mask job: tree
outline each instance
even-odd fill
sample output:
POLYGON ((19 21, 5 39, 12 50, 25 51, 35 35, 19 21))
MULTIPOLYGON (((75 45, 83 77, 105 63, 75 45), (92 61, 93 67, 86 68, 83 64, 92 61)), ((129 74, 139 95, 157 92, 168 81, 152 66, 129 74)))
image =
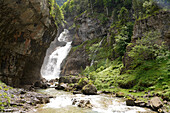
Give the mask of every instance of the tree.
POLYGON ((119 12, 118 18, 121 24, 124 25, 127 21, 129 19, 128 16, 129 18, 128 10, 124 7, 123 6, 119 12))

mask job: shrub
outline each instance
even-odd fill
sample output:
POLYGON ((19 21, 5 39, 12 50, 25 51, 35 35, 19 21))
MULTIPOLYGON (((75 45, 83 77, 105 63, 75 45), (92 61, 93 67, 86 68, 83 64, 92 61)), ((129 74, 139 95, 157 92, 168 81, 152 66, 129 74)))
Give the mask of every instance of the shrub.
POLYGON ((158 59, 160 59, 161 56, 161 60, 163 59, 167 59, 167 52, 166 52, 167 50, 166 46, 165 46, 163 41, 160 41, 160 32, 154 31, 156 32, 150 32, 145 34, 145 36, 140 39, 139 39, 135 42, 137 43, 132 46, 134 46, 130 52, 129 51, 129 55, 133 60, 131 67, 133 68, 137 66, 138 65, 142 64, 145 60, 149 60, 149 59, 153 60, 157 58, 158 59))

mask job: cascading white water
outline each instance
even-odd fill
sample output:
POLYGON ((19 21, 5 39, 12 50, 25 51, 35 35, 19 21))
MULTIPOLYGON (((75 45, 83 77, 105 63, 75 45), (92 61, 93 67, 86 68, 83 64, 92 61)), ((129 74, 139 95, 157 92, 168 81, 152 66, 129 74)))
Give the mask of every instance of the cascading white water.
POLYGON ((55 48, 53 52, 49 55, 49 57, 44 60, 48 60, 43 62, 47 62, 45 63, 44 63, 41 69, 41 73, 42 77, 48 80, 55 79, 55 78, 59 78, 60 72, 61 72, 60 69, 61 66, 60 66, 63 60, 64 60, 71 49, 71 43, 73 42, 69 42, 68 39, 69 35, 69 31, 66 29, 64 29, 64 30, 60 35, 58 38, 58 41, 61 42, 66 42, 66 45, 62 47, 59 47, 61 46, 55 48))

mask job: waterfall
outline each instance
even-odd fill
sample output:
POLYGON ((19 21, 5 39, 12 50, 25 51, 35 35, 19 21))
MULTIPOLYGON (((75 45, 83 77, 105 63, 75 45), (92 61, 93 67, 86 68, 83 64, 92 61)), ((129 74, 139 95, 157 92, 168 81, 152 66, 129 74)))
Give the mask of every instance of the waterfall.
MULTIPOLYGON (((41 73, 42 77, 48 80, 55 79, 55 78, 59 78, 59 77, 61 70, 60 71, 62 61, 65 59, 71 49, 71 45, 72 41, 69 41, 69 31, 66 29, 64 29, 64 30, 60 35, 57 40, 59 41, 54 40, 52 43, 53 45, 52 44, 53 49, 51 53, 51 54, 48 55, 49 51, 48 53, 49 48, 47 51, 46 58, 45 57, 43 65, 41 69, 41 73), (66 43, 64 47, 60 46, 53 47, 55 44, 56 43, 62 43, 60 42, 64 42, 66 43)), ((51 48, 51 45, 50 46, 51 48)))
POLYGON ((91 67, 94 63, 95 58, 96 54, 96 53, 101 45, 104 39, 104 37, 99 43, 98 47, 96 49, 93 53, 92 60, 90 64, 91 67))

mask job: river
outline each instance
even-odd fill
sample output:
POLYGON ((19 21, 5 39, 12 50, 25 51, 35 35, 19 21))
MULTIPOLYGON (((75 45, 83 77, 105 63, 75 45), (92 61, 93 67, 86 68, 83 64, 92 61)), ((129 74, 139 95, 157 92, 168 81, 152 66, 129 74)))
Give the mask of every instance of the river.
POLYGON ((35 110, 32 112, 41 113, 155 113, 149 109, 145 108, 142 108, 134 106, 126 106, 126 104, 124 100, 120 98, 117 98, 111 95, 102 94, 100 95, 87 95, 77 94, 75 95, 69 92, 62 91, 60 90, 56 90, 53 88, 48 88, 50 89, 41 90, 37 90, 37 92, 48 94, 56 97, 57 98, 50 99, 50 103, 46 104, 35 110), (93 107, 91 109, 89 108, 80 108, 75 105, 72 105, 73 98, 74 99, 90 100, 91 103, 93 107))
MULTIPOLYGON (((138 107, 134 107, 126 106, 126 104, 124 100, 119 98, 116 98, 111 95, 107 95, 103 94, 99 95, 90 95, 90 96, 79 94, 74 95, 70 92, 60 91, 53 88, 49 88, 49 89, 42 90, 37 90, 37 92, 48 94, 57 97, 50 100, 50 103, 46 104, 35 110, 32 112, 41 113, 151 113, 153 112, 148 109, 138 107), (75 99, 82 100, 89 100, 93 107, 91 108, 80 108, 75 105, 72 105, 72 101, 75 99)), ((72 41, 68 41, 69 36, 69 32, 67 29, 63 29, 65 30, 60 34, 60 36, 53 41, 50 47, 47 52, 41 71, 42 77, 46 78, 48 80, 52 79, 59 78, 61 64, 62 62, 69 52, 71 48, 71 45, 72 41), (64 42, 67 44, 64 46, 54 46, 57 41, 58 39, 59 43, 64 42)))

